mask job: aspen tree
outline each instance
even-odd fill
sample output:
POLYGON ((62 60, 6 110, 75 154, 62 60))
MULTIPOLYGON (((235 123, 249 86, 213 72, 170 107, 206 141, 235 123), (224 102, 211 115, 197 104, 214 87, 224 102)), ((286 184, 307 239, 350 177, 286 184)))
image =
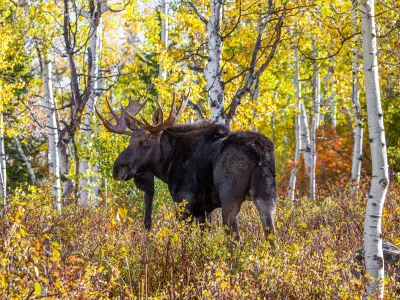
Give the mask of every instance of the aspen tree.
POLYGON ((55 197, 54 209, 61 210, 61 185, 60 174, 59 143, 59 133, 56 120, 56 108, 54 98, 52 79, 52 64, 51 57, 46 57, 44 53, 40 53, 40 58, 42 70, 43 90, 44 90, 43 103, 46 113, 46 124, 48 136, 48 151, 49 171, 53 178, 53 194, 55 197))
POLYGON ((311 121, 310 146, 310 199, 313 201, 316 197, 316 154, 316 133, 318 126, 319 122, 320 108, 320 77, 316 62, 317 53, 316 48, 316 39, 314 35, 312 37, 312 51, 313 59, 312 63, 313 67, 313 101, 311 121))
MULTIPOLYGON (((89 24, 89 49, 92 62, 90 72, 91 83, 88 90, 89 96, 85 109, 85 115, 82 128, 84 134, 83 138, 89 149, 92 149, 91 137, 94 133, 93 126, 94 107, 97 101, 101 84, 99 63, 99 59, 101 48, 102 20, 102 16, 109 8, 106 1, 95 0, 91 3, 89 11, 80 11, 80 14, 88 20, 89 24)), ((89 197, 92 196, 91 202, 99 202, 93 197, 97 196, 92 192, 90 196, 91 189, 90 184, 99 186, 97 177, 92 177, 88 174, 90 170, 90 166, 88 161, 88 157, 82 157, 79 164, 80 182, 80 193, 79 195, 78 204, 85 206, 88 205, 89 197)), ((95 171, 96 167, 92 170, 95 171)))
POLYGON ((334 66, 335 58, 333 57, 329 60, 331 60, 331 64, 330 69, 332 72, 331 79, 332 84, 331 85, 331 89, 329 98, 329 102, 331 110, 331 127, 332 129, 336 129, 337 125, 336 106, 335 95, 334 87, 335 77, 333 70, 334 70, 334 66))
POLYGON ((364 243, 366 272, 368 276, 367 288, 365 297, 375 297, 383 300, 384 292, 384 270, 382 240, 382 230, 381 226, 382 212, 389 182, 388 166, 385 135, 380 95, 377 53, 377 40, 375 20, 374 0, 363 0, 360 7, 362 24, 361 23, 363 45, 364 77, 367 107, 369 136, 372 160, 372 178, 371 187, 367 203, 364 227, 364 243))
POLYGON ((311 153, 310 135, 309 133, 308 120, 304 102, 303 100, 300 100, 300 151, 303 155, 306 174, 310 175, 311 153))
POLYGON ((208 61, 204 73, 208 89, 211 114, 211 119, 217 123, 225 124, 224 99, 224 90, 221 71, 222 49, 221 22, 222 7, 223 5, 221 0, 212 0, 211 5, 211 15, 210 19, 207 23, 208 37, 207 50, 208 48, 208 61))
POLYGON ((295 147, 294 166, 292 170, 289 182, 288 193, 288 197, 290 200, 294 200, 295 194, 296 180, 297 176, 298 166, 297 165, 300 159, 301 137, 300 115, 301 108, 300 104, 301 98, 301 85, 300 80, 299 65, 298 52, 296 47, 295 52, 295 77, 294 81, 296 92, 296 103, 295 126, 295 135, 296 143, 295 147))
MULTIPOLYGON (((222 78, 222 61, 225 69, 230 61, 233 57, 227 59, 222 56, 223 47, 222 43, 227 40, 237 33, 245 22, 240 20, 245 14, 241 7, 241 3, 235 3, 239 12, 237 19, 233 18, 235 25, 229 30, 225 29, 222 34, 222 11, 231 5, 220 0, 212 0, 210 4, 210 16, 207 20, 197 8, 193 0, 187 2, 192 8, 196 15, 207 28, 206 41, 207 39, 206 55, 199 54, 203 51, 198 48, 199 57, 203 60, 208 60, 203 64, 207 67, 202 68, 197 61, 193 61, 190 67, 191 69, 202 72, 206 81, 208 100, 210 104, 211 119, 216 123, 225 124, 229 126, 243 98, 255 90, 255 85, 273 58, 282 36, 282 26, 287 10, 287 2, 283 3, 282 8, 278 11, 274 5, 273 1, 269 1, 264 13, 258 16, 262 16, 261 20, 257 23, 257 35, 250 50, 251 55, 245 62, 236 68, 236 74, 223 73, 226 78, 222 78), (236 85, 232 98, 225 111, 224 109, 225 97, 225 89, 227 85, 236 85), (236 81, 243 78, 238 85, 236 81), (265 37, 270 34, 271 36, 265 37)), ((189 57, 198 57, 197 53, 189 57)))
MULTIPOLYGON (((165 51, 167 49, 168 45, 168 29, 169 23, 168 13, 169 5, 168 0, 162 0, 161 3, 161 42, 164 47, 165 51)), ((165 73, 162 66, 162 65, 160 61, 159 74, 159 78, 165 80, 165 73)))
MULTIPOLYGON (((362 107, 361 109, 360 99, 359 78, 358 74, 359 70, 359 50, 356 42, 355 44, 354 49, 354 58, 352 68, 352 101, 354 109, 355 127, 353 133, 354 146, 353 144, 352 167, 351 171, 352 189, 352 195, 354 195, 358 187, 361 175, 362 147, 363 141, 363 124, 362 126, 363 118, 361 114, 362 107)), ((352 14, 353 24, 353 32, 356 32, 357 25, 358 5, 358 0, 353 0, 353 10, 352 14)))
POLYGON ((7 201, 6 203, 7 192, 6 194, 7 188, 7 182, 6 161, 6 156, 4 142, 4 124, 3 113, 0 113, 0 166, 1 170, 0 175, 0 183, 2 203, 2 208, 6 207, 7 201))

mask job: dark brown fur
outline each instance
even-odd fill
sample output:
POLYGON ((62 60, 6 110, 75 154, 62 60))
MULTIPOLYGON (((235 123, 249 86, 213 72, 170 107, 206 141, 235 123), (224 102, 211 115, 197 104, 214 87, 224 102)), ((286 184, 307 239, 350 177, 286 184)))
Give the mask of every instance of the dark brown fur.
POLYGON ((271 141, 261 134, 248 131, 241 131, 231 132, 226 126, 214 124, 208 121, 203 121, 192 124, 176 125, 162 132, 148 137, 144 129, 135 130, 128 147, 122 152, 114 163, 113 175, 116 180, 128 180, 133 178, 137 187, 145 192, 145 228, 151 228, 151 209, 154 192, 154 175, 167 183, 174 202, 187 201, 186 210, 201 222, 216 208, 221 207, 224 224, 239 238, 239 233, 237 223, 237 215, 247 194, 257 207, 266 237, 273 229, 273 215, 275 211, 276 191, 275 174, 274 148, 271 141))

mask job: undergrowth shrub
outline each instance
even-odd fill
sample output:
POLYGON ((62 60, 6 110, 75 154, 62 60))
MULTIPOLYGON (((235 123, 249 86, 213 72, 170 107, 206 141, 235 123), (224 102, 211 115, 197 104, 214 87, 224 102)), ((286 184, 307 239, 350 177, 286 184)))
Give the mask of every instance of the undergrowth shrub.
MULTIPOLYGON (((225 234, 219 211, 213 214, 211 225, 203 231, 193 222, 188 221, 178 222, 175 216, 180 207, 174 206, 164 185, 158 184, 153 216, 153 229, 148 233, 143 227, 142 194, 126 186, 127 193, 109 194, 100 207, 84 209, 71 205, 56 213, 52 208, 51 189, 30 186, 17 189, 1 222, 0 251, 0 293, 4 299, 37 299, 41 297, 48 299, 132 299, 137 298, 170 299, 360 299, 365 287, 365 280, 354 278, 351 273, 352 264, 351 257, 354 250, 362 246, 365 196, 351 200, 349 193, 333 189, 318 201, 311 202, 304 198, 294 202, 278 199, 276 222, 276 248, 272 248, 264 239, 257 211, 252 203, 247 202, 243 205, 239 219, 242 240, 237 244, 225 234)), ((398 189, 391 187, 385 205, 383 229, 384 239, 400 246, 399 232, 400 226, 398 189)), ((386 299, 398 299, 400 286, 393 278, 385 278, 386 299)))

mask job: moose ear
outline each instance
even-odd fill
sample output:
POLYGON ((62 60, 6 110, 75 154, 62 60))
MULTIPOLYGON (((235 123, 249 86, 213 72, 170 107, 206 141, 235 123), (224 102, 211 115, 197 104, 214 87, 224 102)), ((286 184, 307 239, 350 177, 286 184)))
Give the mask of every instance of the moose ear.
POLYGON ((155 125, 163 122, 163 114, 161 109, 159 108, 157 109, 156 109, 153 115, 153 124, 155 125))

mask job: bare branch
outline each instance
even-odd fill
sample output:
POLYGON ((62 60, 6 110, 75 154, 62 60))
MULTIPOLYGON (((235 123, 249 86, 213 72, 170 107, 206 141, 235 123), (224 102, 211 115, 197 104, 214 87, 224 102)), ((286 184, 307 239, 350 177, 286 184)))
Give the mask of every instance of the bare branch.
POLYGON ((205 25, 207 26, 208 22, 208 20, 200 13, 195 5, 192 1, 188 1, 189 4, 192 8, 196 14, 205 25))
POLYGON ((255 71, 255 67, 257 62, 264 54, 266 47, 263 51, 260 57, 258 57, 258 53, 261 48, 262 35, 264 31, 266 26, 265 21, 261 26, 259 35, 257 39, 251 62, 249 68, 248 66, 249 73, 246 81, 242 88, 237 91, 233 99, 228 107, 229 111, 227 114, 227 122, 230 122, 234 116, 242 98, 247 94, 251 92, 251 88, 264 71, 269 64, 273 58, 277 48, 281 39, 281 33, 283 25, 283 21, 286 15, 286 5, 285 3, 282 13, 279 17, 275 29, 275 36, 273 37, 274 41, 270 51, 267 57, 257 71, 255 71))
POLYGON ((201 119, 205 119, 204 115, 199 105, 194 103, 193 102, 189 100, 187 106, 193 110, 199 117, 201 119))

